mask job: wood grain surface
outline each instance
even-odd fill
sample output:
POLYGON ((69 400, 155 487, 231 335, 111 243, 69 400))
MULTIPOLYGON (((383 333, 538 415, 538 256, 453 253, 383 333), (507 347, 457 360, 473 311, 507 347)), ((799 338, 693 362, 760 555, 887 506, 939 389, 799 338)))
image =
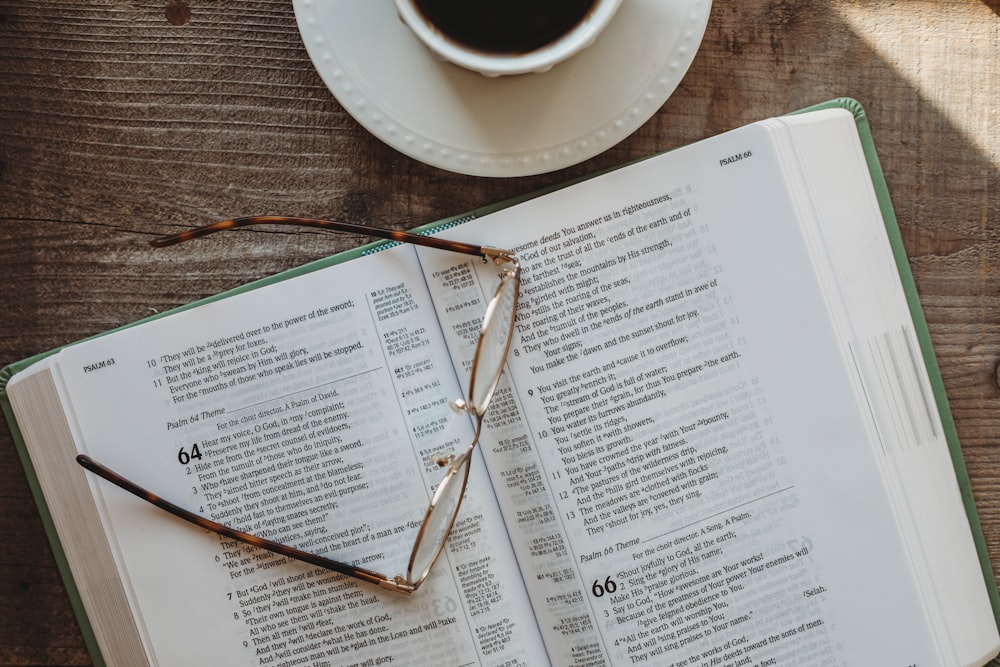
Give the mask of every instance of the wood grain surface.
MULTIPOLYGON (((992 559, 1000 565, 1000 190, 1000 59, 1000 1, 969 0, 715 0, 702 48, 677 91, 651 120, 623 142, 581 165, 546 175, 506 180, 461 176, 421 164, 382 144, 345 113, 318 77, 302 46, 289 0, 203 1, 196 0, 34 1, 0 2, 0 364, 5 364, 343 249, 345 240, 309 231, 240 232, 176 252, 156 251, 145 243, 155 235, 229 216, 256 213, 320 216, 406 228, 835 97, 852 95, 867 109, 956 420, 992 559)), ((8 432, 0 426, 0 665, 86 665, 90 663, 8 432)))

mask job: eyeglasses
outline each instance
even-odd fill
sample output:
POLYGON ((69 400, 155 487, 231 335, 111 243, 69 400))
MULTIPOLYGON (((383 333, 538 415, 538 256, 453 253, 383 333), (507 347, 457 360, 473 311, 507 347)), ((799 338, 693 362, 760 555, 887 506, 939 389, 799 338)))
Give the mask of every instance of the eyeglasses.
POLYGON ((86 455, 78 455, 77 460, 83 467, 127 491, 180 518, 231 539, 372 583, 408 595, 415 591, 425 580, 444 547, 456 519, 468 480, 472 452, 479 440, 485 412, 497 387, 511 342, 519 292, 521 271, 516 257, 509 251, 375 227, 317 219, 289 217, 243 217, 224 221, 155 239, 150 243, 156 247, 169 246, 221 231, 254 225, 276 224, 306 226, 367 236, 478 256, 500 268, 500 283, 487 306, 474 353, 467 396, 452 403, 453 408, 470 416, 474 426, 473 442, 459 455, 439 460, 438 464, 449 469, 435 490, 416 536, 408 563, 406 576, 398 575, 390 578, 383 574, 307 552, 228 527, 176 505, 139 486, 86 455))

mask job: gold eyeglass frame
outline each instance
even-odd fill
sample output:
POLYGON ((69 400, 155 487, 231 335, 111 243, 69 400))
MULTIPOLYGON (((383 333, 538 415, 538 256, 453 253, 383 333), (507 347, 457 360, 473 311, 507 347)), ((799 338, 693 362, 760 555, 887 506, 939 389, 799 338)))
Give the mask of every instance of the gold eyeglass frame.
POLYGON ((77 456, 78 463, 89 471, 181 519, 231 539, 371 583, 407 595, 416 591, 425 580, 443 550, 456 520, 464 496, 470 469, 470 458, 479 440, 485 413, 499 382, 512 340, 520 286, 521 268, 514 254, 506 250, 365 225, 310 218, 274 216, 252 216, 231 219, 157 238, 149 242, 155 247, 170 246, 214 233, 248 226, 272 224, 305 226, 372 237, 402 243, 406 243, 482 257, 484 261, 492 262, 501 269, 500 283, 486 308, 470 370, 470 384, 466 398, 453 401, 452 408, 470 415, 474 424, 474 440, 461 454, 438 461, 440 466, 449 465, 448 471, 436 488, 416 536, 407 567, 407 575, 388 576, 375 571, 331 559, 232 528, 185 509, 145 489, 85 454, 77 456), (478 405, 475 401, 477 374, 490 324, 503 313, 496 312, 508 281, 513 281, 513 297, 510 307, 508 327, 496 371, 487 377, 489 385, 478 405), (460 483, 459 495, 441 537, 425 567, 414 576, 413 567, 428 530, 429 520, 454 483, 460 483))

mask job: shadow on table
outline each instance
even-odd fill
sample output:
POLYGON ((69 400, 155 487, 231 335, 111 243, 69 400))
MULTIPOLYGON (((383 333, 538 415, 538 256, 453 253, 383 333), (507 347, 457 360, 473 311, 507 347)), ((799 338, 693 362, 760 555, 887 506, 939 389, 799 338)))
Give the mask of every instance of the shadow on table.
MULTIPOLYGON (((1000 219, 1000 199, 984 196, 984 183, 996 182, 1000 173, 989 157, 993 147, 974 143, 989 138, 970 136, 904 73, 898 70, 872 47, 864 31, 846 20, 827 0, 792 3, 715 3, 702 48, 677 92, 642 132, 648 132, 670 147, 770 116, 779 115, 842 95, 857 99, 866 110, 911 261, 974 250, 973 246, 990 240, 983 219, 1000 219)), ((928 10, 934 3, 920 2, 917 7, 880 10, 880 25, 913 25, 906 12, 928 10)), ((925 35, 895 35, 905 46, 897 51, 925 55, 930 64, 930 48, 918 45, 925 35)), ((947 98, 951 84, 947 68, 942 64, 934 96, 947 98)), ((934 39, 966 40, 971 36, 956 29, 934 39)), ((987 89, 973 93, 981 97, 984 117, 992 101, 987 89)), ((941 6, 933 20, 947 27, 948 9, 941 6)), ((966 294, 981 293, 984 286, 966 285, 961 288, 966 294)), ((984 27, 996 21, 996 15, 982 11, 984 27)), ((1000 0, 984 0, 991 9, 1000 13, 1000 0)), ((982 54, 983 63, 992 56, 982 54)))

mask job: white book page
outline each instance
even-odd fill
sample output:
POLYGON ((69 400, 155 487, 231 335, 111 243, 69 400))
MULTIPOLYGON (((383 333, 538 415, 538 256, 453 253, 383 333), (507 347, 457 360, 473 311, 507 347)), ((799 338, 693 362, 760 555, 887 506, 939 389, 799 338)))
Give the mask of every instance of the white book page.
MULTIPOLYGON (((767 130, 754 125, 653 159, 464 225, 447 236, 517 251, 526 272, 507 380, 516 392, 501 391, 481 443, 553 663, 627 665, 648 661, 673 667, 723 664, 840 665, 873 664, 890 667, 941 665, 876 460, 876 440, 857 389, 846 343, 837 337, 767 130)), ((464 302, 447 277, 448 267, 422 256, 450 345, 458 346, 466 314, 448 309, 449 300, 464 302)), ((492 267, 480 267, 477 283, 487 285, 496 278, 492 267)))
POLYGON ((968 523, 955 520, 964 510, 943 429, 903 291, 892 258, 892 247, 877 223, 882 220, 877 199, 864 171, 864 155, 860 143, 839 140, 827 130, 828 123, 839 123, 848 130, 854 127, 854 116, 844 110, 830 110, 822 113, 771 120, 772 125, 789 128, 786 150, 802 165, 797 186, 813 193, 802 218, 814 220, 815 261, 825 269, 831 289, 841 293, 835 309, 863 381, 863 390, 877 420, 880 449, 891 492, 896 496, 900 519, 914 562, 915 571, 924 586, 923 601, 928 615, 945 641, 942 648, 951 664, 976 665, 995 655, 1000 643, 968 523), (811 155, 827 155, 836 150, 854 165, 805 158, 811 155), (843 196, 846 187, 869 196, 843 196))
MULTIPOLYGON (((82 451, 164 498, 233 527, 386 574, 402 574, 433 488, 444 473, 433 459, 466 447, 473 437, 469 421, 451 413, 447 402, 460 394, 411 247, 399 247, 127 329, 61 352, 58 363, 73 407, 82 451)), ((90 480, 134 608, 157 665, 536 664, 546 658, 480 458, 476 459, 467 496, 447 550, 422 588, 411 598, 223 538, 185 523, 95 477, 90 480)))

